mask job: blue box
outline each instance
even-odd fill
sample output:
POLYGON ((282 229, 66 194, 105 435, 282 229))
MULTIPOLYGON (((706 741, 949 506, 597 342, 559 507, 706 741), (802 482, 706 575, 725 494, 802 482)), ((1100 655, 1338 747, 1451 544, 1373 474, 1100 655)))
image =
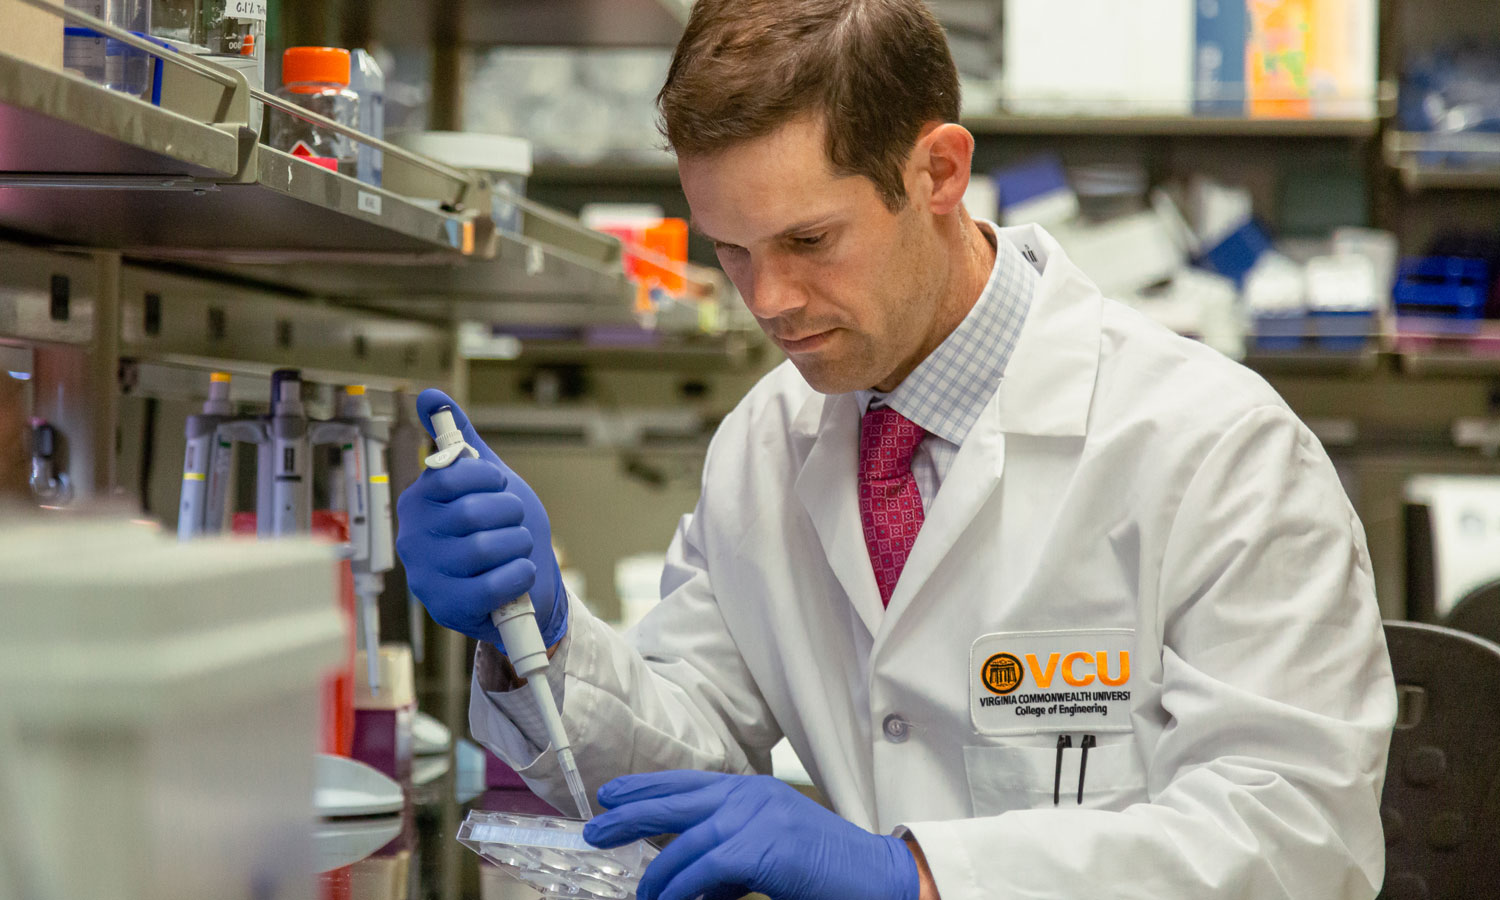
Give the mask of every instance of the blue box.
POLYGON ((1233 280, 1239 289, 1243 290, 1246 277, 1262 254, 1271 249, 1272 244, 1269 234, 1256 222, 1251 220, 1229 234, 1215 246, 1202 253, 1196 262, 1201 266, 1233 280))
POLYGON ((1393 292, 1394 307, 1399 315, 1470 320, 1482 318, 1491 284, 1489 264, 1484 260, 1464 257, 1430 256, 1404 260, 1400 267, 1393 292))

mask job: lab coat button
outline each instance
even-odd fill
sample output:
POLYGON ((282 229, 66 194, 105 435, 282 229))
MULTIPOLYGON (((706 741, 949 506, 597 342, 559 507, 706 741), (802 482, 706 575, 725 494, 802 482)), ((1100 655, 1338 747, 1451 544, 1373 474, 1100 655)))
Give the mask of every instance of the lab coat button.
POLYGON ((884 735, 889 742, 896 743, 904 742, 909 737, 909 723, 898 715, 892 714, 885 718, 882 726, 884 735))

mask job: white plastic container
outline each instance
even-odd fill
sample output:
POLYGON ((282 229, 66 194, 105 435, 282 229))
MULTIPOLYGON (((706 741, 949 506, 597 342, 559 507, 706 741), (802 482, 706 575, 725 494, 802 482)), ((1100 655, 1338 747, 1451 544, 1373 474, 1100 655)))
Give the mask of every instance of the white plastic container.
POLYGON ((46 897, 107 897, 131 900, 307 898, 314 894, 311 853, 313 776, 319 719, 320 676, 343 654, 345 625, 334 604, 337 585, 334 548, 307 540, 265 542, 217 538, 184 544, 128 526, 75 521, 66 525, 0 524, 0 720, 9 721, 12 746, 0 748, 0 773, 15 795, 0 813, 0 830, 24 829, 46 897))
POLYGON ((526 184, 532 172, 532 145, 525 139, 511 136, 475 133, 434 131, 403 135, 394 139, 399 145, 457 168, 482 173, 492 184, 492 219, 498 229, 520 234, 522 226, 522 210, 513 201, 526 196, 526 184))

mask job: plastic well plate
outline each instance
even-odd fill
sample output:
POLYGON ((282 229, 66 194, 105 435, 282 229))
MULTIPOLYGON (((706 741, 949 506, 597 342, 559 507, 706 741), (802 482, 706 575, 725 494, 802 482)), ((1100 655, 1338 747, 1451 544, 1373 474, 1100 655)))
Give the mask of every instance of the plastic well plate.
POLYGON ((635 896, 635 888, 648 863, 658 855, 657 848, 642 841, 606 851, 589 845, 582 837, 583 821, 545 816, 527 816, 495 812, 471 811, 459 829, 458 840, 515 878, 537 889, 545 898, 569 898, 573 900, 626 900, 635 896))

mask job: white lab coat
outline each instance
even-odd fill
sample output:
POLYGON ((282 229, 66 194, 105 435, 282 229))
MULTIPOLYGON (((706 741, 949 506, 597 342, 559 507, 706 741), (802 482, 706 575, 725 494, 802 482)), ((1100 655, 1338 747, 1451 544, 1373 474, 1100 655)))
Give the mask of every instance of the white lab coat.
MULTIPOLYGON (((861 531, 855 486, 859 414, 855 395, 819 395, 787 364, 770 373, 723 422, 708 453, 699 507, 682 521, 668 554, 661 604, 627 640, 574 603, 567 645, 564 718, 590 790, 619 773, 672 768, 769 772, 768 751, 784 734, 839 814, 875 832, 907 827, 920 842, 944 898, 1373 898, 1383 876, 1383 839, 1378 808, 1396 702, 1362 529, 1320 444, 1260 378, 1209 349, 1171 334, 1102 295, 1039 227, 999 229, 1042 273, 1003 383, 963 444, 930 509, 887 610, 882 608, 861 531), (1069 750, 1057 772, 1057 734, 978 734, 969 703, 977 684, 970 649, 983 634, 1101 628, 1133 630, 1129 710, 1089 753, 1083 803, 1076 802, 1079 751, 1069 750)), ((481 742, 514 745, 516 730, 475 685, 470 724, 481 742)), ((567 796, 551 756, 509 760, 539 793, 565 805, 567 796)))

